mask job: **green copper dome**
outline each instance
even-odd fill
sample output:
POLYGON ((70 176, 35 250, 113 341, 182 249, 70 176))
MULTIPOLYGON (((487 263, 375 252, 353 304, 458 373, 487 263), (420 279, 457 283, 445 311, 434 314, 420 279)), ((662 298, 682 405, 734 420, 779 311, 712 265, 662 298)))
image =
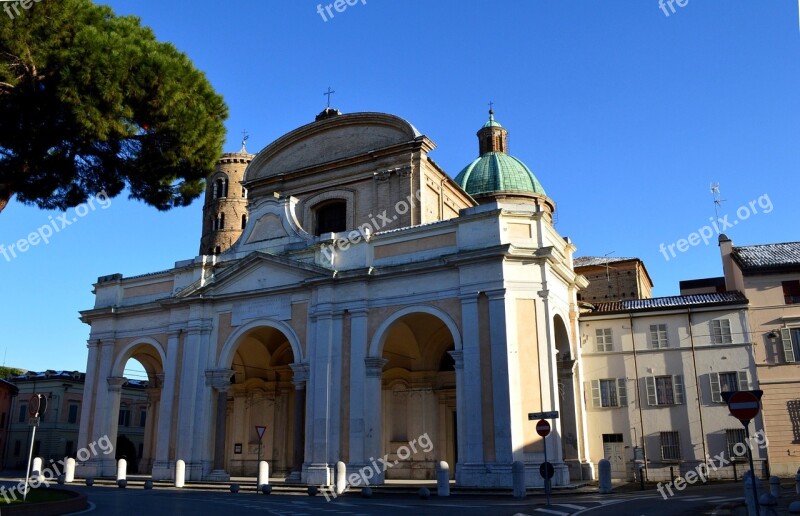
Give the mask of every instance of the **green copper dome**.
POLYGON ((469 195, 477 195, 495 192, 520 192, 546 195, 542 186, 529 168, 520 160, 510 155, 500 152, 488 152, 478 158, 466 167, 456 176, 455 180, 469 195))

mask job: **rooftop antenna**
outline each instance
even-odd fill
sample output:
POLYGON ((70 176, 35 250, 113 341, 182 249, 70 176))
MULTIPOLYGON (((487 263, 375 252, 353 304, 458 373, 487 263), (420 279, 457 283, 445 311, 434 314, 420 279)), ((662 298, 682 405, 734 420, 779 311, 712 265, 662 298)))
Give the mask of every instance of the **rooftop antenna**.
POLYGON ((724 201, 725 200, 721 199, 720 187, 719 183, 711 183, 710 190, 714 198, 715 222, 719 220, 719 216, 718 214, 719 208, 724 201))
POLYGON ((246 152, 246 142, 249 138, 249 135, 247 131, 243 129, 242 134, 242 148, 240 152, 243 154, 247 153, 246 152))
POLYGON ((604 258, 606 258, 606 265, 607 281, 609 284, 609 288, 611 288, 610 285, 610 281, 609 262, 608 257, 615 253, 615 251, 612 251, 604 255, 604 258))

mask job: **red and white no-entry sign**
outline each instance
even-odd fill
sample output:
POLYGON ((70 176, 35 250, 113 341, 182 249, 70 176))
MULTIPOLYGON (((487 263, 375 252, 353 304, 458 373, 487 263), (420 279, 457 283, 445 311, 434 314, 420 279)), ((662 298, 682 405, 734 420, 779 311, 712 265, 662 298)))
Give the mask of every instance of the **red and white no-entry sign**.
POLYGON ((544 420, 540 420, 536 425, 536 430, 539 436, 546 437, 551 432, 551 427, 548 421, 544 420))
POLYGON ((742 421, 751 421, 760 411, 759 400, 756 395, 749 391, 736 391, 728 399, 728 404, 731 415, 742 421))

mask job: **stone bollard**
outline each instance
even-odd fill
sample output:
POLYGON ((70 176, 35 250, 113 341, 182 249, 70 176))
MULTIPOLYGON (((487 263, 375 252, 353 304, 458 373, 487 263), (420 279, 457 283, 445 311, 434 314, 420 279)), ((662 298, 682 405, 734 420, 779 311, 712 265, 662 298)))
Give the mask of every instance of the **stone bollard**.
POLYGON ((127 480, 124 478, 117 480, 117 484, 119 488, 124 489, 126 488, 127 484, 127 480))
POLYGON ((316 496, 319 492, 319 486, 315 486, 311 485, 313 486, 308 486, 307 491, 308 496, 316 496))
POLYGON ((116 477, 117 483, 121 480, 126 480, 127 466, 127 460, 123 458, 118 460, 116 477))
POLYGON ((445 461, 439 461, 436 466, 437 486, 437 496, 442 497, 450 497, 449 471, 449 464, 445 461))
POLYGON ((792 502, 789 506, 789 514, 800 514, 800 501, 794 501, 796 502, 792 502))
POLYGON ((176 461, 174 487, 177 488, 183 488, 185 485, 185 461, 181 460, 176 461))
POLYGON ((336 496, 343 494, 347 488, 347 475, 346 464, 339 460, 336 464, 335 491, 336 496))
POLYGON ((748 509, 748 514, 755 515, 759 513, 756 510, 756 504, 757 500, 754 495, 753 482, 755 482, 756 489, 760 495, 763 492, 761 488, 761 481, 748 470, 743 474, 744 495, 746 504, 748 509))
POLYGON ((87 487, 92 487, 94 484, 94 479, 90 477, 85 479, 85 483, 87 487))
POLYGON ((235 484, 235 483, 230 485, 230 492, 234 494, 239 493, 240 489, 240 488, 239 484, 235 484))
POLYGON ((512 471, 513 493, 514 498, 521 499, 526 498, 525 471, 524 463, 520 461, 516 461, 512 463, 512 471))
POLYGON ((765 493, 759 497, 760 508, 760 516, 777 516, 777 499, 770 494, 765 493))
POLYGON ((599 494, 609 494, 612 492, 611 475, 611 466, 610 462, 606 459, 601 459, 598 464, 599 478, 599 494))
POLYGON ((260 489, 262 494, 264 495, 268 495, 271 494, 272 490, 272 486, 267 484, 266 485, 262 485, 260 489))
POLYGON ((418 494, 419 498, 424 499, 428 499, 430 495, 430 492, 428 488, 424 487, 423 487, 418 490, 418 494))
POLYGON ((257 481, 257 489, 261 489, 262 486, 269 484, 269 466, 267 461, 260 461, 259 464, 258 474, 257 481))
POLYGON ((34 457, 31 470, 31 474, 30 478, 38 483, 42 483, 44 481, 44 477, 42 473, 42 467, 43 459, 39 457, 34 457))
POLYGON ((776 476, 771 476, 769 479, 770 493, 776 500, 780 498, 780 493, 781 487, 780 482, 780 478, 776 476))
POLYGON ((148 490, 149 490, 153 489, 154 485, 153 481, 151 480, 147 480, 144 482, 143 489, 148 490))
POLYGON ((372 493, 372 488, 368 486, 366 486, 362 488, 361 494, 362 498, 372 498, 373 492, 372 493))
POLYGON ((76 462, 74 458, 69 458, 66 462, 64 477, 65 475, 65 483, 70 483, 74 482, 75 474, 76 462))
POLYGON ((65 484, 65 476, 66 475, 62 474, 57 477, 57 482, 60 486, 61 485, 65 484))

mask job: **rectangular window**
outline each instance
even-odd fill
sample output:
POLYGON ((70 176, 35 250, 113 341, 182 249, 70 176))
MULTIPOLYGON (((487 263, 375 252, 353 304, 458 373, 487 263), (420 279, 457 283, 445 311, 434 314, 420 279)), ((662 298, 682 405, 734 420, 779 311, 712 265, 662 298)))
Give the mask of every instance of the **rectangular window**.
POLYGON ((73 451, 74 445, 73 441, 66 441, 65 450, 65 456, 70 457, 73 455, 73 451))
POLYGON ((791 281, 783 281, 782 284, 785 304, 800 304, 800 280, 795 280, 791 281))
POLYGON ((682 458, 679 432, 673 431, 667 432, 660 432, 661 455, 662 461, 678 461, 682 458))
POLYGON ((744 428, 737 428, 733 429, 727 429, 726 434, 727 450, 728 456, 735 460, 745 460, 747 455, 746 438, 744 428), (741 443, 741 446, 736 445, 741 443))
POLYGON ((21 452, 21 442, 20 440, 16 440, 14 444, 14 450, 13 454, 15 457, 19 457, 21 452))
POLYGON ((130 423, 130 410, 126 409, 120 409, 118 421, 118 426, 128 427, 130 423))
POLYGON ((730 321, 726 319, 717 319, 711 321, 711 335, 713 344, 728 344, 732 343, 730 321))
POLYGON ((650 338, 651 346, 653 349, 668 348, 667 332, 667 328, 666 324, 659 324, 655 325, 650 325, 650 338))
POLYGON ((41 444, 41 440, 36 440, 34 443, 33 447, 33 451, 32 453, 34 457, 38 457, 40 453, 41 444))
POLYGON ((732 372, 715 372, 709 373, 710 386, 712 402, 721 403, 725 402, 722 396, 722 392, 733 392, 741 390, 749 390, 750 386, 749 375, 747 371, 734 371, 732 372))
POLYGON ((591 385, 593 403, 593 407, 621 407, 627 405, 627 394, 626 390, 625 379, 602 379, 598 380, 592 380, 591 385))
POLYGON ((653 406, 684 404, 684 399, 683 382, 682 375, 674 375, 670 376, 667 375, 663 376, 650 376, 645 378, 648 401, 648 405, 653 406))
POLYGON ((612 331, 609 327, 604 329, 596 329, 596 350, 599 352, 603 352, 612 351, 613 347, 613 342, 612 331))
POLYGON ((6 413, 4 412, 3 411, 1 415, 0 413, 0 428, 5 428, 6 422, 6 413))
POLYGON ((76 403, 70 403, 68 409, 68 423, 73 424, 77 423, 78 419, 78 413, 79 405, 76 403))
POLYGON ((19 407, 19 415, 18 422, 21 423, 26 422, 27 420, 28 413, 27 408, 27 404, 20 404, 19 407))
POLYGON ((780 330, 784 354, 784 358, 787 363, 795 363, 800 357, 800 328, 783 328, 780 330))
POLYGON ((141 427, 145 427, 146 425, 146 421, 147 411, 145 410, 141 410, 140 413, 139 426, 141 427))

